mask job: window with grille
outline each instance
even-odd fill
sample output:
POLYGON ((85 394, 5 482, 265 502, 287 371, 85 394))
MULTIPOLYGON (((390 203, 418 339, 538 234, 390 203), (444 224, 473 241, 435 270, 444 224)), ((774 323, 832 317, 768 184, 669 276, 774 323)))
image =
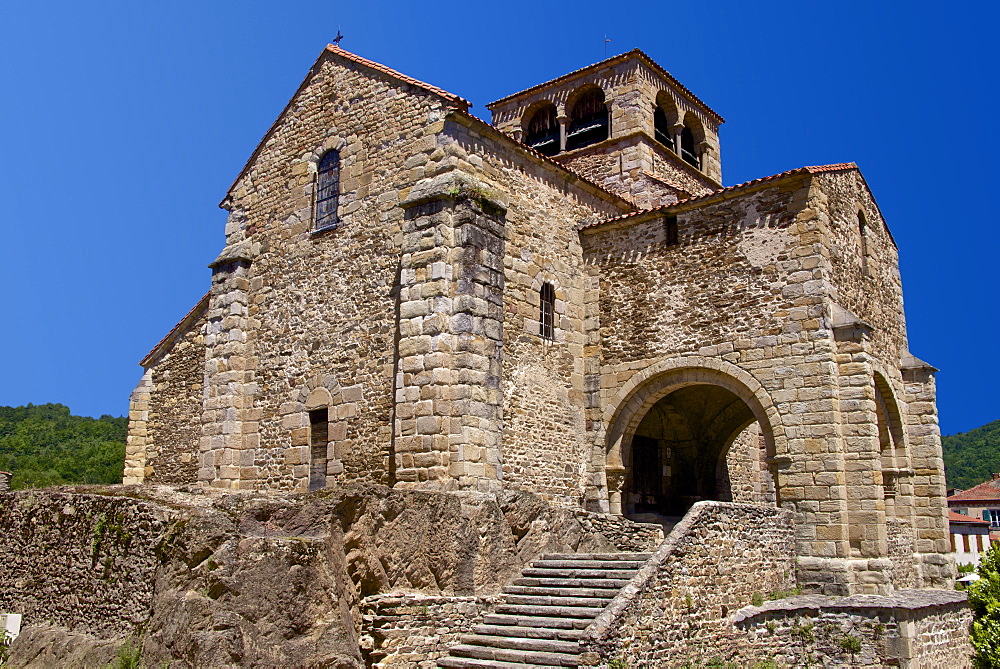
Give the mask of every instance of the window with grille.
POLYGON ((570 123, 567 134, 566 150, 574 150, 607 139, 609 135, 609 116, 605 101, 605 97, 602 90, 595 88, 583 93, 573 106, 570 116, 570 123))
POLYGON ((318 165, 315 229, 319 230, 336 227, 339 222, 337 215, 339 200, 339 184, 340 162, 339 151, 331 150, 323 155, 318 165))
POLYGON ((700 161, 696 151, 696 145, 694 133, 691 129, 686 126, 682 129, 681 136, 681 157, 689 164, 696 168, 700 168, 700 161))
POLYGON ((550 340, 554 339, 555 296, 554 287, 548 283, 544 283, 540 290, 540 315, 539 319, 540 325, 540 336, 546 339, 550 340))
POLYGON ((560 131, 557 119, 557 111, 555 105, 549 104, 535 111, 525 130, 524 143, 531 147, 548 156, 556 155, 560 150, 560 131))

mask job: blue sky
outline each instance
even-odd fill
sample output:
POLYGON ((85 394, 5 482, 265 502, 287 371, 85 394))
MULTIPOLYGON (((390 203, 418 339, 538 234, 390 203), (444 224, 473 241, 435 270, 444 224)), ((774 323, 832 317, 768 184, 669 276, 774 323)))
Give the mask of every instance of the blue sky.
POLYGON ((937 367, 943 433, 964 431, 1000 417, 1000 359, 994 351, 998 322, 993 275, 998 259, 996 207, 988 198, 997 179, 997 57, 993 32, 1000 12, 993 3, 773 2, 525 2, 444 4, 373 2, 301 3, 213 0, 160 3, 112 1, 90 3, 38 1, 0 4, 0 157, 0 228, 4 258, 0 266, 0 405, 62 402, 81 415, 124 414, 129 393, 142 374, 137 363, 209 287, 208 264, 222 247, 225 213, 216 206, 264 132, 283 107, 324 45, 341 29, 344 48, 465 97, 488 119, 485 103, 604 58, 606 34, 609 55, 640 47, 728 120, 721 130, 724 182, 729 185, 804 165, 856 161, 866 175, 900 247, 911 351, 937 367))

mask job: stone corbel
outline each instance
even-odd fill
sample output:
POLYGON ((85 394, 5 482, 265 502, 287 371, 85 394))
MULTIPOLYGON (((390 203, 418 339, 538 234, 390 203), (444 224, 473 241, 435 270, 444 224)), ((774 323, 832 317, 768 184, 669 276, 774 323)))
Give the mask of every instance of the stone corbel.
POLYGON ((871 335, 874 329, 873 327, 849 310, 841 306, 835 302, 831 302, 830 326, 837 341, 849 341, 860 342, 871 335))
POLYGON ((940 370, 916 357, 906 349, 901 356, 900 361, 900 369, 903 375, 904 381, 924 383, 928 382, 933 375, 940 370))

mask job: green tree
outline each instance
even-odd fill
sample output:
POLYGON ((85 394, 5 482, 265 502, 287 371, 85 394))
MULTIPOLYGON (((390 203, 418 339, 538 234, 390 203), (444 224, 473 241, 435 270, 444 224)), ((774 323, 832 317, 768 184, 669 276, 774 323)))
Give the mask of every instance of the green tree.
POLYGON ((948 487, 967 489, 990 479, 992 472, 1000 472, 1000 419, 967 432, 942 437, 942 447, 948 487))
POLYGON ((974 650, 973 665, 980 669, 1000 667, 1000 547, 994 543, 983 557, 977 570, 980 580, 973 582, 967 590, 974 617, 971 629, 971 639, 974 650))
POLYGON ((98 419, 71 415, 69 408, 61 404, 29 405, 19 407, 0 407, 0 470, 13 472, 12 489, 69 484, 101 484, 121 482, 128 420, 124 417, 103 416, 98 419))

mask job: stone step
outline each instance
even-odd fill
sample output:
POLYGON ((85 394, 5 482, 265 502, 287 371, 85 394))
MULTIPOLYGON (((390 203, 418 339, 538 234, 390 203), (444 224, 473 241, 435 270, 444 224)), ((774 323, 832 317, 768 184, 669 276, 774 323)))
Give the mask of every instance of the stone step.
POLYGON ((622 560, 645 561, 652 557, 653 553, 561 553, 557 554, 543 554, 540 559, 547 560, 598 560, 605 561, 622 560))
POLYGON ((493 613, 485 616, 483 620, 483 624, 492 625, 545 628, 552 629, 575 629, 584 630, 593 620, 589 618, 574 618, 546 617, 538 615, 526 615, 493 613))
POLYGON ((451 667, 461 668, 472 667, 488 667, 494 669, 537 669, 543 665, 503 662, 465 657, 442 657, 437 660, 438 667, 450 668, 451 667))
POLYGON ((602 609, 607 605, 609 600, 605 598, 566 597, 550 596, 537 596, 514 594, 508 594, 504 596, 504 602, 509 604, 532 605, 566 607, 594 607, 602 609))
POLYGON ((542 560, 536 560, 531 563, 531 567, 536 568, 559 569, 581 569, 590 570, 594 569, 609 570, 637 570, 642 566, 643 561, 624 560, 612 561, 590 560, 550 560, 544 559, 542 560))
MULTIPOLYGON (((505 636, 512 637, 550 639, 566 641, 575 641, 582 637, 584 632, 583 628, 562 629, 545 626, 532 626, 532 627, 512 625, 481 624, 474 627, 474 633, 478 635, 505 636)), ((532 623, 541 619, 531 619, 532 623)))
POLYGON ((579 650, 579 644, 575 641, 568 641, 534 638, 525 638, 509 636, 485 635, 463 635, 461 639, 463 644, 489 647, 541 652, 576 654, 579 650))
POLYGON ((496 612, 524 616, 536 616, 548 618, 596 618, 603 609, 596 607, 580 607, 512 604, 503 602, 496 607, 496 612))
POLYGON ((451 653, 455 656, 507 662, 513 662, 531 665, 544 665, 560 667, 577 667, 579 663, 579 654, 552 653, 499 648, 462 644, 451 647, 451 653))
POLYGON ((559 578, 571 578, 582 579, 586 578, 603 579, 630 579, 638 570, 614 569, 610 570, 606 569, 558 568, 544 568, 530 567, 522 570, 522 577, 559 578))
POLYGON ((609 601, 615 597, 619 589, 615 588, 559 587, 552 587, 509 585, 503 589, 502 594, 528 595, 535 596, 576 597, 599 598, 609 601))
POLYGON ((566 578, 526 577, 513 579, 512 584, 517 586, 546 587, 561 587, 603 589, 613 590, 615 593, 627 584, 630 579, 566 578))

